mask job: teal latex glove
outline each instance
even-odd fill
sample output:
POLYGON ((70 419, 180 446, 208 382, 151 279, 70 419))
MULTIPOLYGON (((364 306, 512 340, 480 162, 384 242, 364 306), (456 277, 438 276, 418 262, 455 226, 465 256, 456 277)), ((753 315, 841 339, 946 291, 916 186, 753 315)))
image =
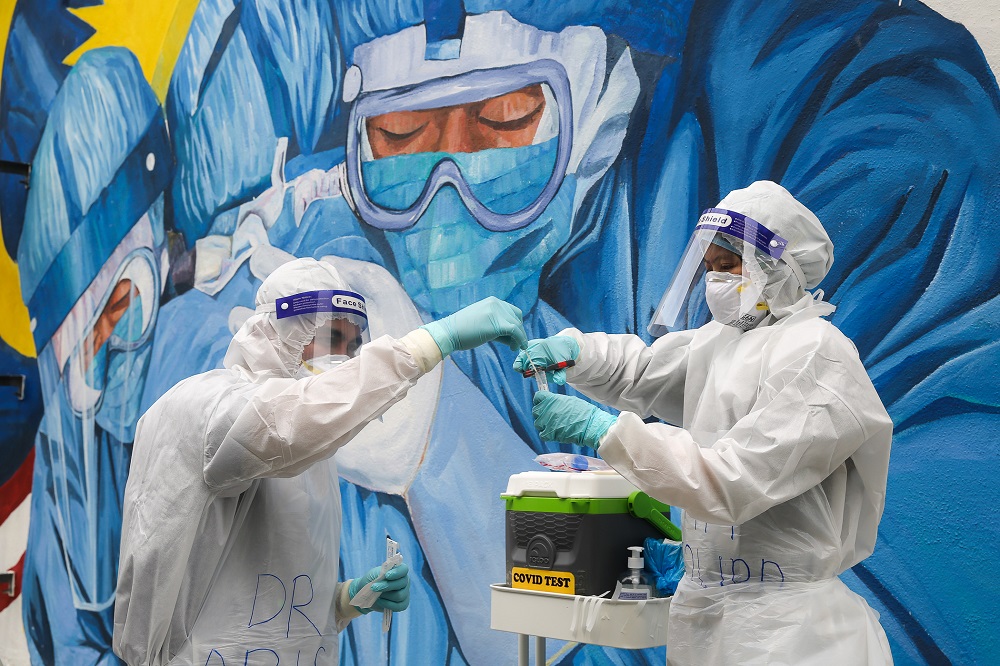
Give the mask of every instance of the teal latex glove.
MULTIPOLYGON (((514 362, 513 369, 521 374, 530 369, 532 362, 539 370, 563 361, 576 360, 580 352, 580 347, 576 340, 568 336, 557 335, 548 338, 529 340, 526 348, 520 352, 514 362)), ((565 384, 566 378, 565 369, 548 372, 548 378, 560 385, 565 384)))
POLYGON ((540 391, 534 394, 532 414, 535 426, 543 440, 564 442, 597 448, 600 439, 616 421, 616 417, 577 397, 540 391))
MULTIPOLYGON (((408 568, 406 564, 398 564, 387 572, 383 580, 373 584, 372 590, 376 592, 382 591, 381 595, 370 608, 357 608, 363 614, 378 610, 389 610, 393 612, 399 612, 405 610, 409 603, 409 585, 408 568)), ((348 589, 349 598, 353 598, 367 583, 377 579, 382 567, 374 567, 363 576, 352 580, 348 589)))
POLYGON ((451 315, 425 325, 421 327, 431 335, 444 357, 457 350, 467 350, 494 340, 507 344, 513 350, 524 348, 527 343, 527 337, 523 327, 522 313, 517 307, 494 297, 488 297, 451 315))

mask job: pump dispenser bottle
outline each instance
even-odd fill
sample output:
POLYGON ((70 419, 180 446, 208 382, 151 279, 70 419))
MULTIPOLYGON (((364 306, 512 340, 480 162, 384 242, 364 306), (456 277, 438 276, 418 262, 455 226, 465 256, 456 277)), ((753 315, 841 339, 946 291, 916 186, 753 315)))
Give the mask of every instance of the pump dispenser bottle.
POLYGON ((655 588, 650 577, 644 572, 644 560, 642 556, 643 548, 639 546, 628 547, 630 554, 628 561, 629 570, 620 576, 613 599, 638 601, 639 600, 646 600, 656 597, 655 588))

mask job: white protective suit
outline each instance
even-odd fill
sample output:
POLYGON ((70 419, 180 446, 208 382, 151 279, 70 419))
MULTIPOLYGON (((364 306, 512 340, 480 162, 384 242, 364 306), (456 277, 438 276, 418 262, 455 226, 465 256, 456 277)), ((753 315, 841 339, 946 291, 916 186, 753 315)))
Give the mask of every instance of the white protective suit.
POLYGON ((337 470, 331 456, 366 425, 402 398, 413 384, 442 357, 430 334, 420 328, 399 339, 384 336, 362 346, 357 356, 326 372, 304 379, 294 379, 304 347, 325 313, 279 320, 265 308, 277 298, 313 289, 349 289, 332 266, 312 259, 300 259, 278 268, 257 291, 257 312, 244 323, 230 344, 223 368, 191 377, 170 389, 140 418, 126 493, 113 643, 114 651, 130 664, 336 664, 339 658, 338 634, 358 612, 347 601, 347 583, 337 582, 341 513, 337 470))
MULTIPOLYGON (((582 392, 623 412, 601 440, 599 455, 641 489, 660 500, 683 509, 683 543, 686 571, 670 607, 668 664, 780 664, 828 666, 891 663, 892 657, 877 614, 836 576, 872 553, 884 503, 892 424, 850 340, 823 317, 835 308, 806 293, 786 263, 768 277, 765 294, 772 313, 746 334, 714 321, 698 329, 667 334, 648 347, 638 337, 566 330, 582 348, 575 367, 567 371, 567 381, 582 392), (642 422, 649 415, 680 426, 642 422)), ((788 247, 806 275, 806 289, 816 286, 832 265, 832 245, 816 218, 781 188, 771 183, 735 192, 718 205, 748 215, 789 240, 788 247)))

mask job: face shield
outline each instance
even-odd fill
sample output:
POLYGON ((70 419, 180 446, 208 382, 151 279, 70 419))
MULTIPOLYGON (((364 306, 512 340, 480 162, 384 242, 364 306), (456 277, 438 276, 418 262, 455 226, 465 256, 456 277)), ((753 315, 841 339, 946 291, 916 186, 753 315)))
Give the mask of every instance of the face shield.
POLYGON ((295 339, 296 334, 303 334, 304 345, 302 353, 302 364, 297 375, 304 377, 317 374, 332 368, 357 355, 360 347, 370 341, 366 303, 363 295, 345 290, 319 290, 305 292, 277 299, 274 305, 277 329, 282 339, 295 339))
POLYGON ((756 326, 768 311, 763 296, 768 273, 776 268, 779 262, 791 259, 785 252, 787 241, 751 218, 737 212, 724 209, 711 208, 703 212, 677 269, 654 314, 648 329, 653 337, 695 326, 706 298, 716 320, 745 331, 756 326))
POLYGON ((128 365, 133 361, 132 354, 145 346, 151 336, 158 308, 158 273, 153 253, 147 248, 138 248, 127 256, 102 294, 86 294, 81 301, 98 302, 93 314, 82 327, 71 332, 64 330, 56 333, 56 347, 68 352, 68 358, 63 361, 63 372, 68 400, 75 414, 80 417, 92 416, 102 410, 109 388, 116 389, 123 378, 131 375, 128 365), (65 338, 72 339, 72 347, 63 343, 65 338))
MULTIPOLYGON (((424 214, 437 194, 449 185, 465 207, 483 228, 497 233, 524 228, 538 218, 555 197, 566 174, 572 148, 572 110, 569 81, 564 67, 553 59, 542 60, 492 69, 481 69, 388 90, 377 90, 359 94, 352 105, 346 149, 346 173, 351 201, 360 218, 373 227, 394 232, 412 227, 424 214)), ((360 80, 360 69, 352 70, 360 80)))
POLYGON ((52 482, 50 490, 61 532, 59 539, 67 569, 75 609, 99 612, 113 604, 117 570, 103 545, 119 543, 121 514, 115 514, 105 497, 108 488, 122 487, 129 464, 128 449, 122 444, 132 442, 138 417, 144 377, 152 351, 152 339, 159 307, 159 273, 153 250, 143 246, 126 249, 131 243, 145 239, 141 223, 81 296, 39 356, 39 368, 46 399, 46 411, 40 437, 51 465, 52 482))

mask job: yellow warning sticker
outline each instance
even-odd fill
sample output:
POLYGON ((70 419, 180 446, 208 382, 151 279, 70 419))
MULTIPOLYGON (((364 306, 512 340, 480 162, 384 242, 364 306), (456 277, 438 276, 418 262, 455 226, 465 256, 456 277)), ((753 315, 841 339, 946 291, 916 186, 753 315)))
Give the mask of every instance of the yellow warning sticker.
POLYGON ((530 569, 526 568, 512 567, 511 572, 512 588, 568 594, 575 594, 575 576, 569 572, 530 569))

